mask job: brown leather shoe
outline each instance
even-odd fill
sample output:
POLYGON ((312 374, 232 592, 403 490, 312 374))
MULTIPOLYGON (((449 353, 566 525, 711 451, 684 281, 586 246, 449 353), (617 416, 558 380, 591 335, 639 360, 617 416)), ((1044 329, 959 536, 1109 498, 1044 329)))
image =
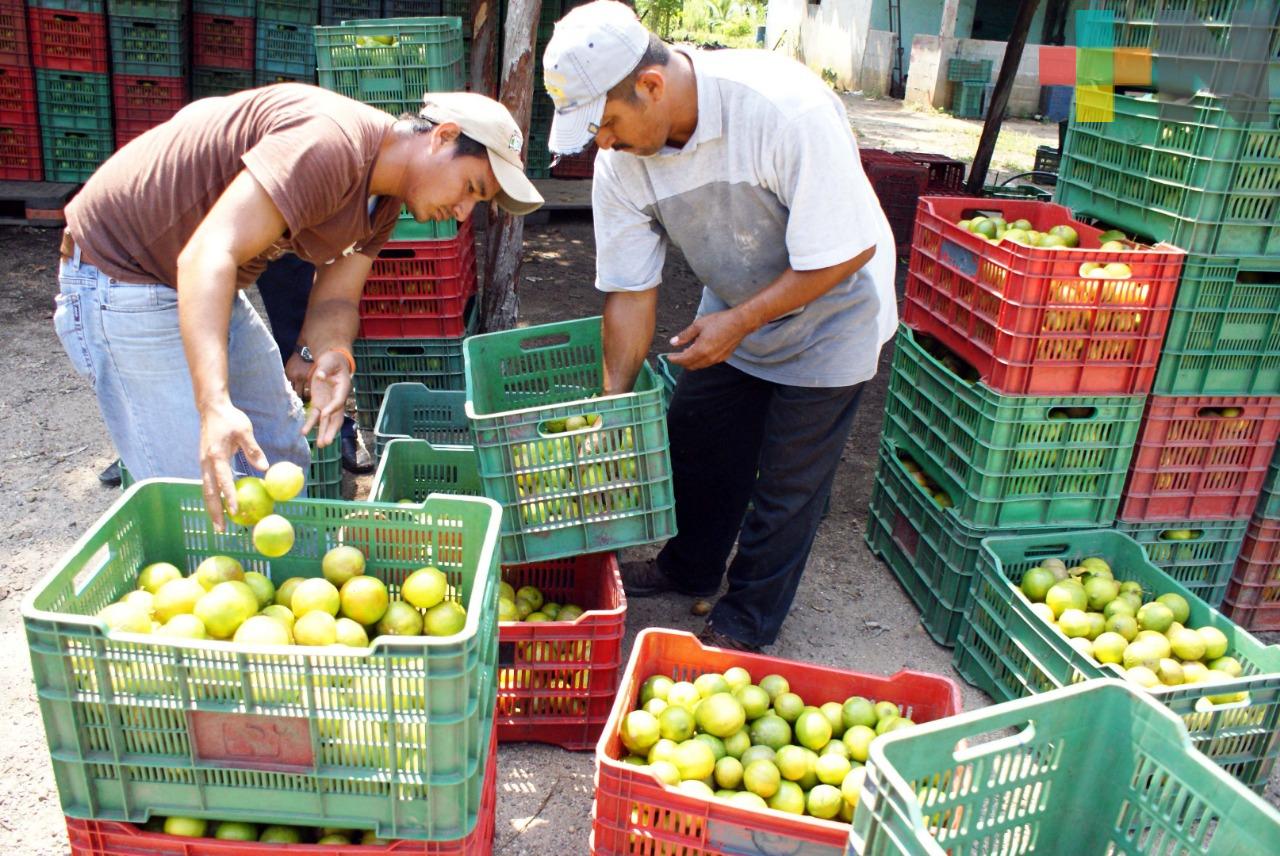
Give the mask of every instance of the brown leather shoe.
POLYGON ((670 579, 658 566, 655 558, 620 563, 620 569, 625 592, 630 597, 643 598, 677 590, 670 579))
POLYGON ((753 653, 762 653, 762 648, 739 640, 724 633, 717 631, 709 621, 698 635, 698 639, 703 645, 731 650, 753 653))

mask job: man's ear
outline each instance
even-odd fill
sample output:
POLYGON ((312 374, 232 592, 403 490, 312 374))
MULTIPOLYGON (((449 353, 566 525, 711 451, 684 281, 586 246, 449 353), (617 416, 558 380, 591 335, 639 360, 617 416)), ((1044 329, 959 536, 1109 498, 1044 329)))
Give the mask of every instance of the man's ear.
POLYGON ((646 96, 649 101, 656 102, 661 100, 665 92, 665 74, 660 66, 651 66, 642 70, 637 77, 636 83, 637 95, 646 96))
POLYGON ((437 144, 441 146, 447 145, 455 141, 461 134, 460 126, 453 122, 445 122, 436 126, 433 130, 433 135, 437 144))

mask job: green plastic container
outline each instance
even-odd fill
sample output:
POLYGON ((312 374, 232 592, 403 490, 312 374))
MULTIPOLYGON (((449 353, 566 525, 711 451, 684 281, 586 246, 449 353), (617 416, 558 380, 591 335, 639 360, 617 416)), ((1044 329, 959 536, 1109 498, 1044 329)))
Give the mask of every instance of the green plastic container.
POLYGON ((1221 604, 1248 526, 1248 520, 1230 521, 1204 521, 1130 522, 1117 521, 1116 528, 1144 546, 1149 561, 1159 567, 1214 608, 1221 604))
POLYGON ((948 61, 947 80, 953 82, 968 82, 979 83, 984 85, 989 82, 993 65, 993 60, 970 60, 959 58, 953 58, 948 61))
POLYGON ((87 181, 101 163, 108 159, 115 150, 113 133, 109 130, 81 130, 57 128, 46 125, 41 128, 42 147, 45 179, 49 181, 80 183, 87 181))
POLYGON ((1108 679, 964 713, 884 736, 871 744, 866 781, 853 820, 848 856, 940 856, 958 854, 1071 856, 1093 854, 1225 856, 1274 852, 1280 833, 1280 813, 1206 761, 1194 748, 1181 722, 1131 684, 1108 679))
POLYGON ((198 67, 192 69, 192 99, 227 95, 254 87, 254 75, 253 71, 198 67))
POLYGON ((1212 256, 1189 254, 1186 258, 1155 381, 1153 393, 1163 395, 1194 396, 1215 395, 1280 395, 1280 257, 1212 256))
POLYGON ((950 496, 960 517, 971 526, 989 528, 1109 525, 1115 518, 1142 418, 1145 396, 1017 396, 1000 394, 978 381, 968 382, 941 360, 946 349, 931 338, 899 325, 886 400, 884 432, 920 462, 920 451, 947 473, 937 482, 950 496))
POLYGON ((465 407, 466 395, 464 390, 434 390, 421 383, 396 383, 386 389, 374 428, 376 455, 380 460, 387 444, 396 438, 426 440, 437 445, 460 445, 471 446, 473 441, 465 407))
POLYGON ((389 112, 398 118, 402 113, 420 111, 424 92, 448 92, 462 89, 465 81, 463 40, 461 18, 405 18, 347 22, 337 26, 314 28, 316 65, 319 85, 389 112), (377 40, 394 40, 394 44, 384 44, 377 40))
POLYGON ((1271 101, 1269 119, 1247 123, 1236 120, 1221 100, 1199 95, 1186 105, 1164 103, 1152 97, 1115 96, 1112 122, 1079 122, 1071 118, 1054 199, 1079 214, 1097 218, 1135 235, 1168 242, 1191 253, 1258 256, 1280 254, 1280 195, 1274 192, 1280 181, 1280 100, 1271 101))
POLYGON ((481 495, 481 483, 474 448, 467 446, 436 446, 425 440, 393 439, 387 445, 371 485, 369 496, 370 501, 396 503, 409 500, 419 504, 435 493, 469 495, 481 495))
POLYGON ((951 103, 951 111, 955 117, 972 119, 983 118, 983 103, 985 95, 985 81, 981 82, 958 82, 953 84, 951 103))
POLYGON ((319 3, 314 0, 256 0, 255 10, 252 14, 260 21, 269 21, 285 23, 294 23, 309 27, 313 26, 318 22, 319 3))
POLYGON ((1217 627, 1229 638, 1229 654, 1239 660, 1244 670, 1240 679, 1213 685, 1215 693, 1248 692, 1246 700, 1217 706, 1206 701, 1204 686, 1162 687, 1150 690, 1151 696, 1181 716, 1197 748, 1253 790, 1263 789, 1280 751, 1280 646, 1266 646, 1147 560, 1143 547, 1127 535, 1109 529, 1074 532, 1051 532, 985 539, 971 591, 971 603, 955 649, 954 664, 964 679, 1000 701, 1046 691, 1085 680, 1118 675, 1118 669, 1101 666, 1072 647, 1063 635, 1039 618, 1016 585, 1025 571, 1045 558, 1060 557, 1070 566, 1091 555, 1108 561, 1117 579, 1141 582, 1147 597, 1172 591, 1186 598, 1190 606, 1189 627, 1217 627))
POLYGON ((189 58, 188 44, 190 33, 190 18, 172 20, 118 15, 109 15, 108 20, 113 74, 164 77, 184 77, 188 74, 189 58))
POLYGON ((307 25, 296 22, 258 19, 255 25, 255 71, 260 81, 263 75, 300 80, 314 80, 316 72, 315 48, 310 29, 307 25))
POLYGON ((170 20, 177 21, 187 16, 190 6, 186 0, 106 0, 107 11, 110 16, 124 16, 154 20, 170 20))
POLYGON ((210 15, 221 17, 234 17, 238 18, 255 17, 256 0, 193 0, 192 9, 195 14, 210 15))
POLYGON ((665 539, 676 533, 670 458, 661 380, 646 360, 631 392, 601 397, 604 381, 601 318, 595 317, 474 336, 463 344, 468 416, 472 424, 485 495, 503 505, 502 563, 514 564, 614 550, 665 539), (592 416, 597 421, 582 428, 559 431, 558 420, 592 416))
POLYGON ((450 239, 456 237, 459 225, 457 220, 429 221, 420 223, 409 213, 407 208, 402 208, 402 211, 393 230, 390 241, 417 241, 450 239))
POLYGON ((111 83, 109 75, 55 70, 35 69, 35 78, 37 99, 42 126, 58 130, 73 130, 93 132, 110 132, 112 128, 111 83))
POLYGON ((1255 509, 1255 516, 1274 519, 1280 518, 1280 446, 1273 457, 1255 509))
POLYGON ((433 497, 422 506, 297 500, 275 506, 293 525, 298 540, 287 557, 267 560, 254 550, 246 527, 217 534, 206 516, 198 482, 148 480, 127 491, 24 600, 22 609, 36 687, 62 810, 73 818, 143 823, 158 815, 319 826, 376 827, 379 837, 447 840, 465 837, 476 823, 496 694, 498 568, 496 550, 499 509, 477 497, 433 497), (395 595, 404 576, 429 563, 446 572, 468 610, 466 629, 452 637, 378 637, 368 649, 236 646, 230 643, 124 635, 111 637, 95 613, 133 589, 142 566, 166 560, 189 572, 210 554, 225 554, 279 583, 291 576, 317 577, 323 552, 340 544, 355 545, 367 555, 366 573, 386 581, 395 595))
POLYGON ((683 367, 670 362, 668 355, 661 354, 657 356, 657 369, 663 385, 663 393, 664 403, 668 408, 672 398, 679 378, 683 373, 683 367))

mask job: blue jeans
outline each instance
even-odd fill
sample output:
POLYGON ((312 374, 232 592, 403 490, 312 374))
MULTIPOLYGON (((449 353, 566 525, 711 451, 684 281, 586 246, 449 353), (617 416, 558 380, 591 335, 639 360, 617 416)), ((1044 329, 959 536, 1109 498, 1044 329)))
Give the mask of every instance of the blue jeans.
MULTIPOLYGON (((73 258, 61 261, 53 325, 76 371, 91 384, 116 451, 134 478, 200 478, 200 422, 178 323, 178 294, 168 286, 117 281, 79 258, 78 248, 73 258)), ((301 429, 304 419, 302 405, 284 377, 280 356, 269 330, 242 293, 236 295, 229 327, 228 386, 232 403, 250 417, 257 442, 270 462, 289 460, 306 470, 310 461, 309 447, 301 429)), ((238 453, 231 463, 238 476, 256 473, 238 453)))

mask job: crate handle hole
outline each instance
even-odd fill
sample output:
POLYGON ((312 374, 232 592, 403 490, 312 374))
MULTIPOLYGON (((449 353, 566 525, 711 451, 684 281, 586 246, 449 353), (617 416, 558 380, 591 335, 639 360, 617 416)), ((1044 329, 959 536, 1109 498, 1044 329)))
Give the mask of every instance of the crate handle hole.
POLYGON ((568 344, 570 340, 568 333, 555 333, 541 336, 536 336, 523 339, 519 342, 519 347, 523 350, 528 351, 561 346, 568 344))
POLYGON ((1239 418, 1243 415, 1243 409, 1239 407, 1214 407, 1202 407, 1197 410, 1197 418, 1205 419, 1222 418, 1234 419, 1239 418))
POLYGON ((599 432, 603 426, 603 420, 600 414, 592 413, 574 417, 544 420, 538 424, 538 430, 540 437, 549 439, 562 437, 579 435, 591 432, 599 432), (568 423, 570 419, 576 420, 580 418, 585 420, 585 424, 579 426, 575 420, 574 427, 569 427, 568 423))
POLYGON ((953 759, 958 763, 966 763, 981 758, 1002 753, 1025 746, 1034 740, 1036 733, 1035 723, 1031 720, 1020 726, 1011 726, 1020 729, 1013 735, 1001 735, 1005 728, 977 735, 972 735, 957 742, 953 750, 953 759), (994 739, 985 740, 981 739, 990 736, 994 739))
POLYGON ((1094 418, 1097 414, 1097 408, 1090 406, 1071 407, 1071 406, 1051 407, 1047 415, 1050 420, 1086 420, 1094 418))
POLYGON ((1180 530, 1168 529, 1163 530, 1159 534, 1159 540, 1163 541, 1182 542, 1187 542, 1199 540, 1204 537, 1204 531, 1197 529, 1193 530, 1183 529, 1180 530), (1176 533, 1186 533, 1185 536, 1173 537, 1176 533))
POLYGON ((970 384, 978 382, 981 378, 980 373, 967 361, 934 337, 927 334, 917 332, 913 334, 921 348, 931 357, 964 383, 970 384))
POLYGON ((1027 548, 1024 552, 1024 557, 1029 560, 1040 558, 1048 558, 1061 556, 1069 550, 1069 545, 1062 543, 1052 544, 1039 545, 1027 548))
POLYGON ((425 356, 425 349, 420 346, 393 346, 388 348, 388 354, 395 356, 425 356))

